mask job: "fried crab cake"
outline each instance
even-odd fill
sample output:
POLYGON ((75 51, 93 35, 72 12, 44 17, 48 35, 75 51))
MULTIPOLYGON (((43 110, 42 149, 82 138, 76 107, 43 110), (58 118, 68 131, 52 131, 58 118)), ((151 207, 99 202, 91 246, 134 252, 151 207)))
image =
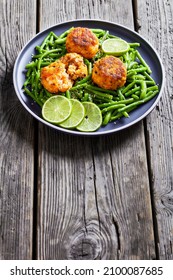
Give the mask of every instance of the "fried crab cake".
POLYGON ((125 84, 127 75, 127 71, 125 66, 122 61, 118 58, 113 56, 107 56, 100 59, 94 63, 93 71, 92 72, 92 79, 95 84, 104 89, 115 90, 120 87, 121 87, 125 84))
POLYGON ((52 93, 64 92, 71 88, 72 87, 75 80, 87 76, 87 66, 84 64, 83 57, 78 54, 74 53, 68 53, 55 62, 54 62, 47 66, 41 69, 41 83, 45 89, 52 93))
POLYGON ((64 92, 73 86, 73 82, 66 71, 65 64, 60 61, 56 61, 45 67, 41 69, 41 82, 45 89, 52 93, 64 92))
POLYGON ((60 59, 61 62, 65 64, 66 70, 72 80, 74 81, 79 78, 83 78, 88 75, 87 67, 84 63, 83 57, 80 55, 76 53, 67 53, 66 55, 61 58, 60 59))
POLYGON ((99 47, 99 41, 95 34, 89 29, 88 28, 76 27, 78 28, 74 28, 67 36, 66 42, 66 46, 67 52, 75 52, 81 55, 85 58, 90 59, 94 57, 98 51, 99 47))

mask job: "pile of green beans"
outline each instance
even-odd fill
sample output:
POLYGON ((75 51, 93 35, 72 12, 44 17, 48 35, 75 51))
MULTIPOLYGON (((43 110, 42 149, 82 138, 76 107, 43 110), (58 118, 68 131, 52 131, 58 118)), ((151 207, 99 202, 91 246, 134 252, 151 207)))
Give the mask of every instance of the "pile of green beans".
MULTIPOLYGON (((139 43, 129 43, 129 51, 119 57, 125 65, 127 69, 127 80, 124 86, 116 90, 108 90, 100 88, 93 83, 92 78, 92 68, 95 61, 105 56, 101 48, 103 41, 109 38, 113 38, 117 37, 108 33, 110 32, 100 29, 91 29, 99 39, 100 49, 93 59, 84 59, 84 63, 87 65, 88 71, 88 76, 80 80, 76 81, 72 88, 61 94, 69 98, 76 98, 82 102, 87 101, 93 102, 98 105, 102 113, 103 119, 103 125, 107 125, 109 122, 114 121, 122 117, 129 117, 129 112, 135 109, 139 106, 153 98, 159 91, 158 84, 157 86, 151 75, 151 70, 149 66, 138 51, 139 43)), ((47 91, 42 85, 40 81, 40 72, 41 68, 50 64, 66 54, 66 38, 68 34, 73 28, 71 28, 58 36, 53 32, 49 33, 40 46, 35 46, 36 54, 33 55, 30 63, 26 65, 26 79, 23 87, 26 94, 30 96, 34 101, 42 107, 46 100, 54 94, 47 91)))

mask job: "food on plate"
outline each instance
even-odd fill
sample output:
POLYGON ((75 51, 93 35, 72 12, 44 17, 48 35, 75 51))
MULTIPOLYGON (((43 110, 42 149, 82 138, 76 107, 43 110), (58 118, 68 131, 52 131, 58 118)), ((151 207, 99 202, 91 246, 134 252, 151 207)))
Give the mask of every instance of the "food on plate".
POLYGON ((42 114, 43 118, 49 122, 56 124, 58 124, 66 120, 70 115, 72 111, 72 106, 71 101, 67 98, 63 96, 59 95, 55 95, 51 97, 44 103, 44 104, 42 108, 42 114))
POLYGON ((64 92, 71 88, 72 87, 75 80, 79 78, 84 78, 87 74, 87 67, 84 63, 83 61, 83 57, 78 54, 74 53, 68 53, 55 62, 54 62, 47 66, 42 68, 40 78, 41 78, 41 82, 45 89, 52 93, 64 92))
POLYGON ((41 79, 41 83, 44 87, 45 89, 51 93, 65 92, 67 90, 72 87, 73 83, 73 82, 70 78, 68 73, 66 71, 65 64, 59 61, 55 62, 54 62, 47 66, 41 69, 41 73, 40 77, 41 79))
POLYGON ((65 64, 66 71, 67 73, 73 81, 74 81, 80 78, 80 79, 86 77, 88 73, 87 67, 84 63, 83 57, 80 55, 76 53, 67 53, 66 55, 60 58, 60 61, 65 64))
POLYGON ((74 28, 67 36, 66 43, 66 48, 68 52, 75 52, 82 55, 85 58, 90 59, 94 57, 98 51, 99 49, 99 41, 97 37, 90 29, 81 27, 76 27, 78 28, 74 28))
POLYGON ((128 51, 130 47, 128 43, 126 41, 119 38, 111 38, 106 40, 105 40, 102 45, 102 49, 104 53, 111 55, 120 56, 124 54, 128 51))
POLYGON ((94 64, 94 65, 92 73, 92 79, 95 84, 102 88, 112 90, 116 90, 116 89, 121 87, 125 84, 127 76, 127 71, 125 66, 122 61, 118 58, 113 56, 107 56, 97 60, 94 64))
POLYGON ((85 115, 83 119, 80 124, 76 127, 77 129, 78 130, 82 132, 89 132, 96 131, 102 124, 102 116, 101 111, 97 105, 91 102, 84 102, 82 103, 85 109, 85 115))
POLYGON ((79 100, 75 99, 67 99, 70 100, 72 106, 72 110, 70 116, 64 121, 60 124, 61 127, 69 129, 73 129, 77 127, 81 122, 85 116, 85 109, 83 105, 79 100))
POLYGON ((159 91, 159 87, 152 77, 152 72, 148 64, 141 55, 138 49, 141 45, 137 42, 127 42, 105 30, 99 29, 92 29, 80 27, 71 28, 58 35, 51 31, 45 38, 40 46, 36 46, 31 62, 26 65, 26 79, 23 86, 25 93, 31 97, 42 109, 42 117, 49 122, 53 123, 67 129, 75 129, 84 132, 91 132, 97 130, 101 125, 104 126, 123 117, 131 117, 129 113, 156 96, 159 91))

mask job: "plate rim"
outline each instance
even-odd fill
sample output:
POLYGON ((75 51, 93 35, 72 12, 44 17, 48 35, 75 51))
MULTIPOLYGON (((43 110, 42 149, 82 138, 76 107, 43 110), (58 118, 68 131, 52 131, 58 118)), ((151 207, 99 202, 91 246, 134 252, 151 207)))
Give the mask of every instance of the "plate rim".
POLYGON ((60 23, 52 25, 47 28, 44 29, 39 32, 29 40, 27 42, 22 48, 18 54, 14 64, 13 73, 13 83, 15 91, 16 94, 19 100, 27 111, 35 118, 40 122, 56 130, 66 133, 82 136, 96 136, 105 135, 117 132, 128 128, 139 122, 145 118, 145 117, 151 113, 151 112, 156 106, 160 99, 162 95, 165 83, 165 70, 160 56, 158 52, 151 44, 151 43, 140 34, 134 30, 124 25, 114 22, 105 20, 95 19, 85 19, 81 18, 81 19, 72 20, 60 22, 60 23), (25 49, 30 43, 42 34, 47 32, 52 29, 66 24, 69 25, 71 22, 71 24, 75 22, 82 22, 80 21, 87 22, 95 22, 104 24, 105 23, 110 24, 114 26, 122 28, 134 34, 142 40, 146 42, 153 51, 155 54, 159 62, 161 70, 162 84, 160 85, 160 89, 158 95, 153 103, 146 112, 131 122, 129 123, 114 129, 112 129, 105 131, 99 131, 99 130, 92 132, 82 132, 74 130, 65 129, 58 126, 52 124, 46 121, 42 118, 34 113, 27 105, 24 101, 21 95, 18 91, 16 76, 17 71, 17 67, 20 61, 21 57, 22 54, 25 49))

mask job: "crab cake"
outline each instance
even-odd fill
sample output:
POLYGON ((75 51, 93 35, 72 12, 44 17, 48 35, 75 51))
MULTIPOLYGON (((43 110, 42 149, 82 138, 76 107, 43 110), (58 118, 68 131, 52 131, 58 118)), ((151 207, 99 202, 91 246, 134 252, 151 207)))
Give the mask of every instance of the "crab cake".
POLYGON ((68 73, 66 71, 65 64, 60 61, 56 61, 58 62, 54 62, 47 66, 41 69, 41 82, 45 89, 52 93, 64 92, 73 86, 73 82, 70 78, 68 73))
POLYGON ((94 63, 94 65, 92 73, 92 81, 100 87, 106 89, 115 90, 120 87, 121 87, 125 84, 127 75, 127 71, 125 66, 122 61, 118 58, 113 56, 107 56, 100 59, 94 63))
POLYGON ((84 63, 83 58, 81 55, 74 53, 68 53, 55 62, 54 62, 47 66, 41 69, 41 82, 45 89, 52 93, 64 92, 72 87, 75 80, 79 78, 83 78, 87 76, 88 70, 87 72, 87 67, 84 63))
POLYGON ((84 63, 83 57, 80 55, 76 53, 67 53, 66 55, 61 58, 60 59, 61 62, 65 64, 66 70, 72 80, 74 81, 79 78, 84 78, 88 73, 87 67, 84 63))
POLYGON ((67 36, 66 42, 66 46, 67 52, 75 52, 81 55, 85 58, 90 59, 94 57, 98 51, 99 47, 99 41, 95 34, 89 29, 88 28, 76 27, 78 28, 74 28, 67 36))

